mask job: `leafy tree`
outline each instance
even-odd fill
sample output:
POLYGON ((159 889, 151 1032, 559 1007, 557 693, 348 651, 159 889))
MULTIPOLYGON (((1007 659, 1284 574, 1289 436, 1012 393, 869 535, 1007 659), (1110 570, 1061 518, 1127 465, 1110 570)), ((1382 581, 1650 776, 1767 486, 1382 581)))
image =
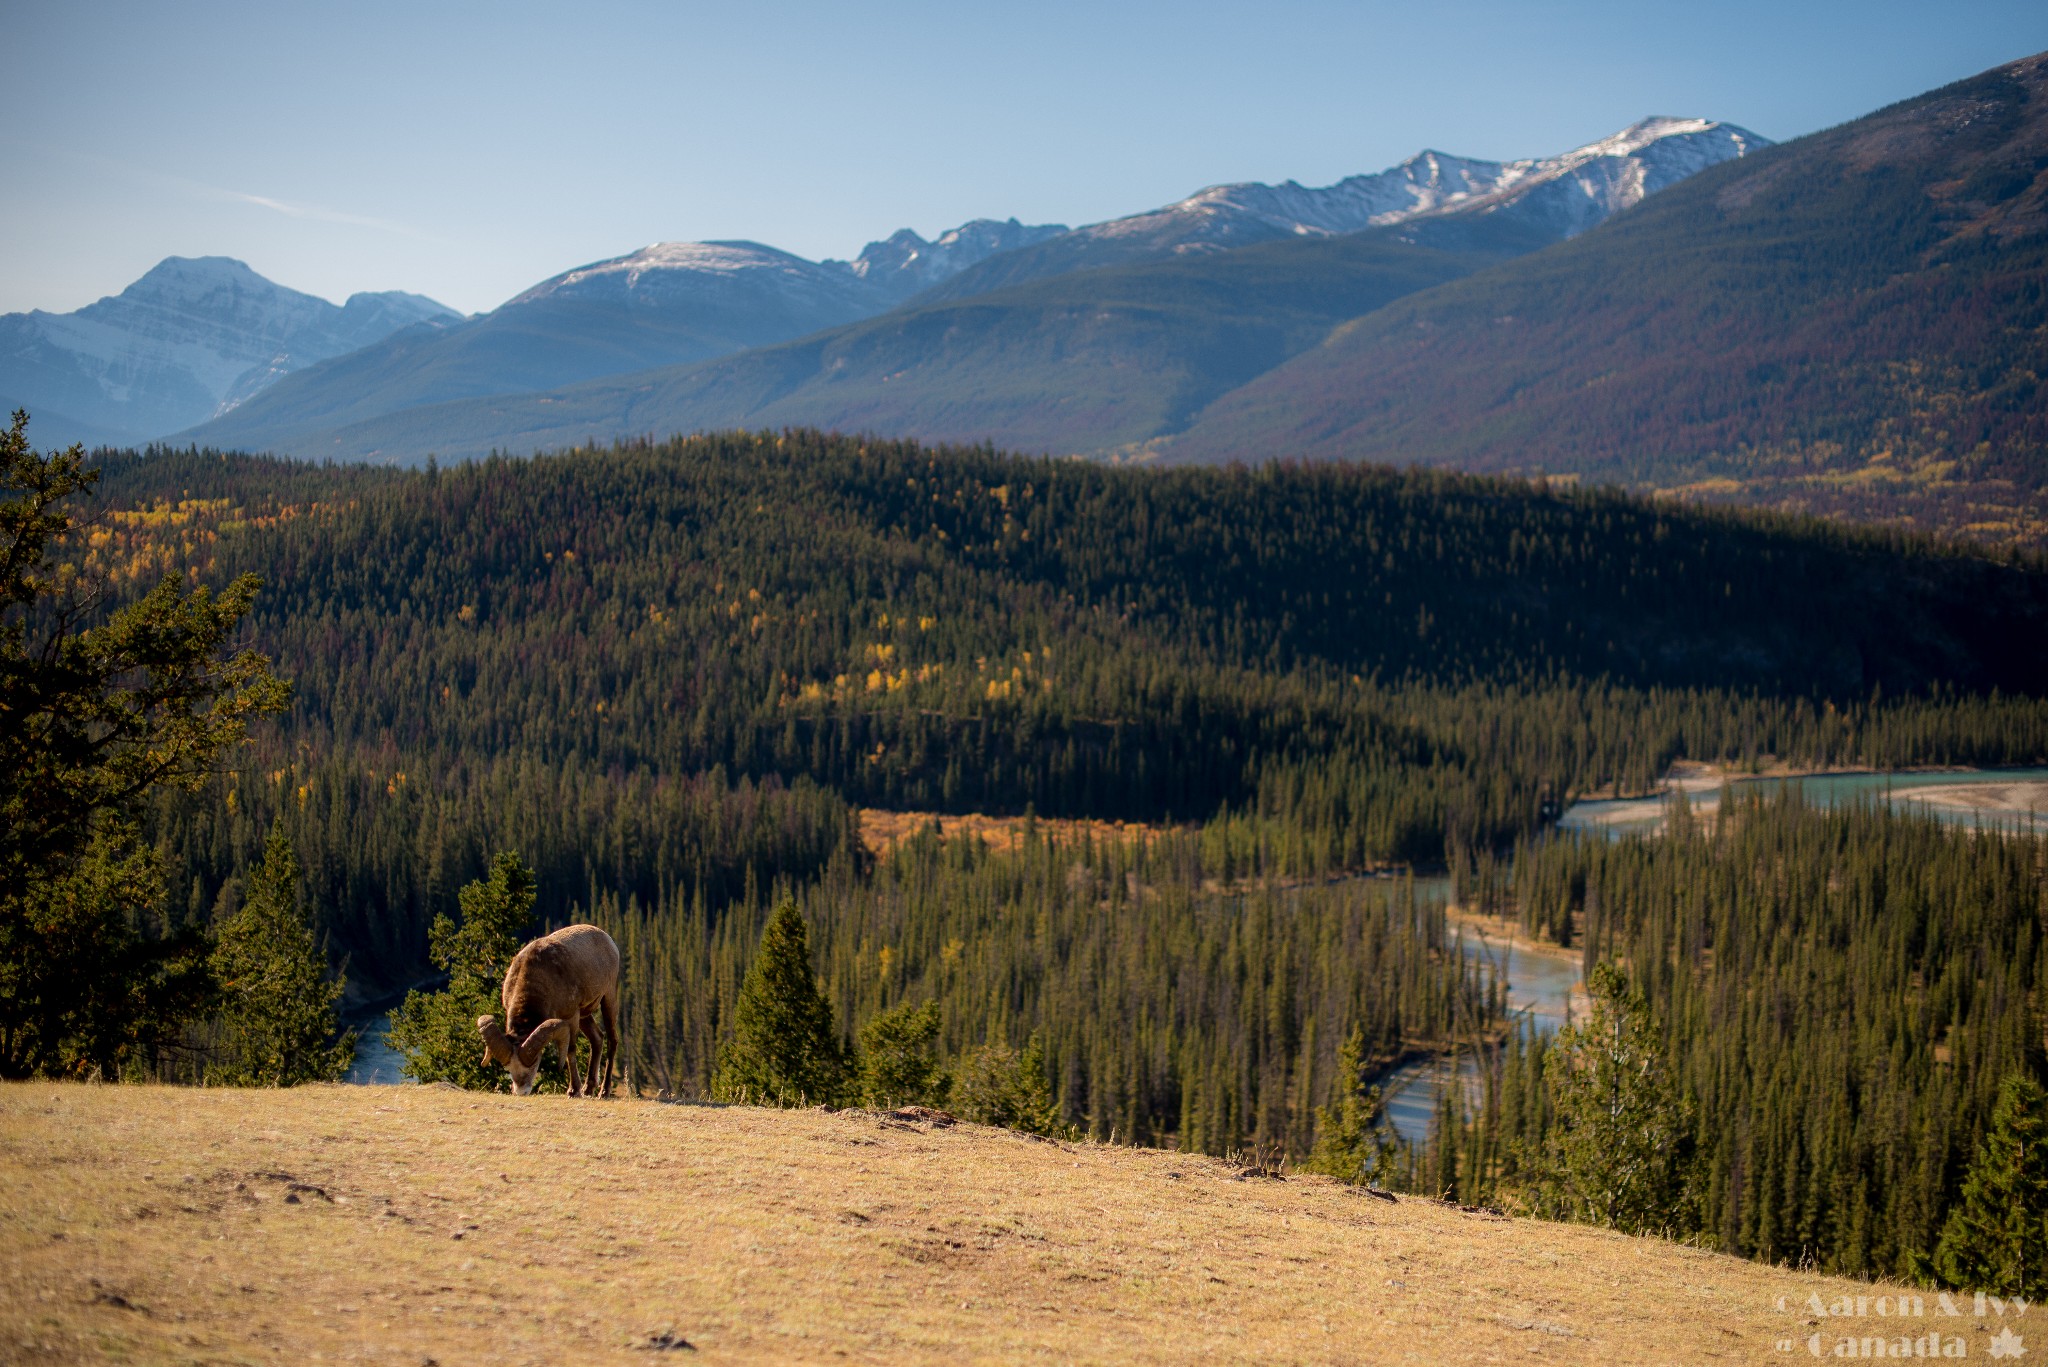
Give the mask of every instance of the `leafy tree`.
POLYGON ((1390 1143, 1386 1125, 1382 1089, 1365 1084, 1367 1044, 1363 1025, 1355 1023, 1338 1053, 1336 1104, 1318 1108, 1315 1146, 1303 1168, 1355 1185, 1368 1185, 1380 1181, 1389 1171, 1390 1143))
POLYGON ((2003 1080, 1991 1126, 1964 1183, 1960 1204, 1950 1211, 1935 1252, 1934 1269, 1942 1281, 1961 1289, 2036 1298, 2048 1296, 2048 1094, 2028 1075, 2013 1072, 2003 1080))
POLYGON ((435 966, 448 974, 447 987, 437 992, 412 991, 392 1014, 388 1043, 404 1057, 403 1073, 421 1082, 447 1081, 472 1090, 496 1090, 504 1083, 504 1070, 484 1056, 476 1025, 479 1016, 501 1014, 503 979, 531 924, 536 894, 534 875, 514 852, 501 852, 494 858, 489 875, 464 887, 459 894, 460 923, 438 914, 429 929, 429 957, 435 966))
POLYGON ((1593 1003, 1587 1019, 1562 1029, 1545 1057, 1545 1079, 1556 1114, 1532 1196, 1539 1213, 1637 1233, 1671 1234, 1693 1228, 1693 1121, 1691 1104, 1678 1095, 1665 1060, 1661 1038, 1646 999, 1620 967, 1606 961, 1596 966, 1587 987, 1593 1003))
POLYGON ((805 921, 792 900, 779 906, 769 921, 733 1009, 733 1035, 721 1051, 713 1091, 720 1099, 778 1106, 835 1103, 847 1088, 847 1060, 834 1030, 833 1013, 814 976, 805 921))
POLYGON ((229 653, 232 636, 253 602, 259 580, 245 573, 217 596, 168 573, 139 600, 109 611, 110 589, 80 575, 77 563, 55 554, 77 527, 73 503, 99 479, 80 449, 38 455, 26 439, 27 414, 18 411, 0 441, 0 1076, 104 1074, 147 1067, 205 1007, 211 992, 202 930, 164 924, 161 873, 156 855, 141 845, 132 820, 142 798, 161 788, 198 788, 219 758, 244 738, 250 718, 283 710, 289 689, 254 650, 229 653))
POLYGON ((872 1017, 859 1033, 859 1080, 861 1099, 865 1104, 887 1106, 915 1104, 937 1106, 945 1103, 950 1081, 937 1059, 937 1043, 940 1027, 939 1008, 934 1001, 917 1007, 907 1003, 872 1017))
POLYGON ((296 853, 283 831, 273 826, 261 865, 254 871, 241 904, 218 925, 211 964, 223 997, 217 1060, 205 1069, 206 1080, 237 1085, 290 1086, 303 1082, 337 1080, 347 1071, 355 1051, 355 1033, 341 1031, 336 1008, 346 982, 339 974, 331 978, 309 918, 302 909, 301 872, 296 853))
POLYGON ((998 1041, 971 1050, 959 1063, 951 1096, 953 1108, 963 1119, 1051 1137, 1071 1137, 1074 1128, 1062 1122, 1047 1078, 1042 1043, 1035 1033, 1021 1054, 998 1041))

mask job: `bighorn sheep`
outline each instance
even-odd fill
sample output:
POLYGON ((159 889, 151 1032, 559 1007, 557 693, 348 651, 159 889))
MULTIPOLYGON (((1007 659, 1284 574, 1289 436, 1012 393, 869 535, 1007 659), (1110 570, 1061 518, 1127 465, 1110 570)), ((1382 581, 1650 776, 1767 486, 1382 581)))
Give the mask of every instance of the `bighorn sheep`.
POLYGON ((606 1048, 602 1096, 610 1096, 617 1045, 619 951, 610 936, 596 926, 579 923, 528 943, 515 955, 507 971, 501 993, 507 1022, 502 1028, 493 1016, 478 1017, 477 1028, 484 1041, 486 1063, 494 1059, 509 1070, 515 1095, 528 1095, 534 1087, 542 1054, 550 1043, 559 1043, 568 1074, 569 1094, 587 1096, 596 1080, 599 1048, 596 1014, 601 1008, 606 1048), (575 1043, 579 1029, 591 1046, 590 1069, 579 1090, 575 1043))

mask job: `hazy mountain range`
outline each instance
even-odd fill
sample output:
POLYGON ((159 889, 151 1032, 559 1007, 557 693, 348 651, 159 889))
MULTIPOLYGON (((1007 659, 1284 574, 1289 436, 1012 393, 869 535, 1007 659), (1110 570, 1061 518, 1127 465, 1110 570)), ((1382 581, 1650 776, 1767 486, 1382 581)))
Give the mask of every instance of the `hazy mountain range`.
POLYGON ((1558 157, 1502 164, 1425 152, 1396 167, 1317 190, 1290 184, 1218 186, 1157 210, 1075 230, 976 221, 927 244, 908 231, 871 245, 852 263, 812 263, 750 243, 667 244, 556 277, 486 316, 431 337, 409 332, 297 376, 181 440, 352 459, 417 460, 432 452, 458 457, 624 434, 798 421, 1083 453, 1125 446, 1175 429, 1203 404, 1317 340, 1329 327, 1414 289, 1572 235, 1702 167, 1767 144, 1747 130, 1697 120, 1653 119, 1558 157), (1281 280, 1237 252, 1277 243, 1323 244, 1332 262, 1283 268, 1281 280), (1401 240, 1371 247, 1361 268, 1338 243, 1401 230, 1401 240), (1105 267, 1166 267, 1163 277, 1136 284, 1103 278, 1105 267))
POLYGON ((2036 376, 2048 372, 2048 105, 2036 56, 1782 146, 1729 123, 1655 117, 1556 157, 1501 163, 1426 151, 1393 168, 1324 186, 1218 185, 1161 208, 1079 228, 977 220, 929 241, 904 229, 845 261, 812 262, 753 242, 665 243, 565 272, 467 320, 414 296, 358 295, 341 309, 271 285, 231 261, 167 262, 121 296, 61 318, 39 313, 0 319, 0 401, 31 407, 39 438, 173 436, 181 443, 402 463, 722 427, 805 425, 1068 454, 1177 461, 1354 458, 1563 474, 2037 539, 2048 532, 2048 419, 2036 376))
MULTIPOLYGON (((224 259, 167 262, 121 297, 60 318, 41 313, 7 318, 9 347, 0 352, 0 399, 36 412, 39 436, 131 441, 183 432, 199 442, 358 458, 416 459, 433 449, 455 456, 524 440, 516 427, 489 433, 490 418, 443 412, 448 404, 531 393, 741 353, 892 312, 911 300, 934 303, 1111 265, 1209 256, 1261 242, 1331 238, 1413 221, 1412 239, 1428 240, 1436 218, 1463 217, 1482 231, 1447 245, 1456 254, 1488 259, 1566 237, 1698 168, 1763 144, 1753 133, 1704 121, 1655 119, 1556 158, 1502 163, 1425 152, 1399 166, 1316 190, 1295 184, 1217 186, 1157 210, 1079 229, 977 220, 927 241, 907 228, 870 245, 854 260, 815 262, 749 242, 664 243, 555 275, 486 314, 467 320, 423 299, 408 313, 386 308, 378 326, 329 343, 304 336, 300 316, 333 307, 283 289, 224 259), (182 329, 210 337, 215 353, 164 352, 154 328, 137 326, 129 339, 106 317, 89 345, 70 345, 79 325, 145 294, 166 303, 182 329), (156 402, 140 404, 133 376, 146 371, 156 402)), ((1360 292, 1340 284, 1306 322, 1311 333, 1331 312, 1372 306, 1391 296, 1384 286, 1360 292)), ((1403 289, 1436 282, 1451 268, 1438 262, 1397 270, 1403 289)), ((625 413, 594 416, 597 431, 620 430, 625 413)), ((1297 321, 1282 352, 1309 339, 1297 321)))
POLYGON ((358 293, 341 306, 277 285, 232 259, 171 257, 122 292, 65 315, 38 311, 0 316, 0 406, 31 410, 38 440, 45 444, 78 441, 121 444, 150 440, 213 418, 292 370, 366 346, 412 324, 455 320, 459 315, 430 299, 400 292, 358 293))
POLYGON ((327 418, 371 417, 419 403, 556 386, 596 377, 721 355, 878 313, 994 253, 1030 245, 1065 229, 981 220, 927 241, 905 228, 851 260, 814 263, 752 242, 669 243, 561 273, 474 319, 414 294, 357 294, 341 306, 271 283, 237 260, 169 258, 122 293, 63 316, 39 311, 0 317, 0 403, 32 411, 38 441, 124 444, 158 439, 227 414, 286 375, 332 357, 341 362, 323 375, 313 407, 327 418))

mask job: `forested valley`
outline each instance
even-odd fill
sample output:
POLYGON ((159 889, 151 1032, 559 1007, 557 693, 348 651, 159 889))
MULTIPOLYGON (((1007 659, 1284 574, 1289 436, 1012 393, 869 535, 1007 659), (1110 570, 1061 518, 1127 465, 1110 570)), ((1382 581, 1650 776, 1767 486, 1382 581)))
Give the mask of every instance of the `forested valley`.
MULTIPOLYGON (((2040 1074, 2048 944, 2048 840, 1965 830, 1874 806, 1820 813, 1791 796, 1750 800, 1711 824, 1683 816, 1664 839, 1547 838, 1522 845, 1512 862, 1493 865, 1476 895, 1549 932, 1576 923, 1586 963, 1624 962, 1656 1015, 1647 1057, 1658 1057, 1670 1100, 1692 1120, 1674 1138, 1700 1160, 1671 1193, 1669 1227, 1752 1257, 1913 1278, 1938 1245, 1953 1190, 1984 1137, 2004 1078, 2040 1074)), ((1470 1200, 1526 1188, 1558 1136, 1544 1080, 1546 1044, 1538 1037, 1492 1055, 1474 1111, 1459 1127, 1454 1181, 1470 1200)))
POLYGON ((2043 1075, 2043 843, 1885 815, 1724 803, 1720 822, 1651 842, 1560 839, 1547 824, 1574 797, 1647 792, 1678 758, 1744 768, 2048 763, 2048 561, 1817 521, 1679 506, 1577 487, 1348 466, 1143 470, 788 430, 711 436, 405 472, 190 451, 104 452, 86 518, 58 547, 64 574, 134 599, 168 573, 189 586, 261 577, 242 632, 293 686, 289 705, 190 791, 156 791, 137 814, 167 880, 154 934, 200 931, 236 904, 273 831, 295 849, 319 933, 362 997, 429 978, 428 925, 507 850, 535 871, 534 929, 594 919, 622 946, 629 1077, 683 1097, 709 1094, 745 975, 777 905, 800 909, 838 1033, 849 1045, 888 1011, 935 1003, 940 1057, 1027 1043, 1063 1124, 1097 1138, 1273 1155, 1459 1197, 1626 1225, 1568 1200, 1570 1157, 1542 1054, 1508 1024, 1502 984, 1459 952, 1443 907, 1416 896, 1412 874, 1454 867, 1473 900, 1627 972, 1656 1046, 1695 1162, 1640 1225, 1751 1255, 1863 1272, 1926 1271, 2008 1074, 2043 1075), (1347 1168, 1337 1131, 1372 1122, 1370 1084, 1402 1059, 1456 1048, 1484 1054, 1483 1086, 1426 1151, 1347 1168), (929 828, 882 851, 863 839, 863 811, 931 813, 929 828), (1007 843, 964 833, 967 814, 1014 817, 1007 843))

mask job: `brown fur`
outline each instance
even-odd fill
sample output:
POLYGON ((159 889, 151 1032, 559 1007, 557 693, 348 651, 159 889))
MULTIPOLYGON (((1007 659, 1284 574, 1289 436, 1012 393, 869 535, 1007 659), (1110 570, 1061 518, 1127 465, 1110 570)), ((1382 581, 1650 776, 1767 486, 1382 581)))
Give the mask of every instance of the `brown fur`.
POLYGON ((492 1016, 479 1017, 478 1026, 488 1057, 507 1067, 517 1094, 530 1092, 541 1055, 549 1044, 558 1044, 567 1068, 570 1095, 588 1095, 596 1083, 600 1044, 598 1022, 601 1014, 604 1039, 604 1076, 600 1096, 611 1094, 618 1039, 617 1031, 619 954, 613 939, 597 926, 582 924, 565 928, 524 945, 509 965, 501 993, 507 1023, 502 1028, 492 1016), (579 1031, 591 1045, 590 1070, 579 1087, 575 1042, 579 1031))

